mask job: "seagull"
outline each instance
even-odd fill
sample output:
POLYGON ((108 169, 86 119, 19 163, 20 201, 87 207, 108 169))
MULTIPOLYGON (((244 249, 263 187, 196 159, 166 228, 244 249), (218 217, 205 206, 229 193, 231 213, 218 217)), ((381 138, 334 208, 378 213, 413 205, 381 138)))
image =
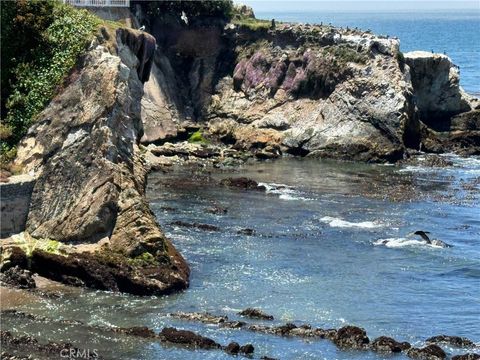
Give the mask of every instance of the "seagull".
POLYGON ((181 19, 188 25, 188 19, 184 11, 182 11, 181 19))
POLYGON ((145 31, 145 25, 141 26, 138 30, 141 31, 145 31))

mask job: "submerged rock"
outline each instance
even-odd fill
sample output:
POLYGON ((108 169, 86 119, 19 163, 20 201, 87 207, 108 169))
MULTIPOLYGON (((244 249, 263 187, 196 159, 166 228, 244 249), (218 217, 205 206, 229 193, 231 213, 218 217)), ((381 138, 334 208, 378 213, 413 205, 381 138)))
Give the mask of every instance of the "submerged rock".
POLYGON ((203 323, 216 324, 222 324, 228 321, 228 317, 226 316, 216 316, 209 313, 194 313, 176 312, 178 313, 174 313, 168 314, 172 317, 181 319, 186 320, 195 321, 199 321, 203 323))
POLYGON ((226 178, 220 181, 220 184, 227 187, 233 188, 237 188, 245 190, 253 190, 264 191, 267 189, 263 186, 258 184, 255 180, 244 177, 239 177, 237 178, 226 178))
POLYGON ((239 230, 238 229, 237 234, 249 236, 253 236, 255 234, 255 230, 254 229, 246 228, 244 229, 239 230))
POLYGON ((62 354, 73 354, 75 358, 80 353, 82 359, 102 359, 103 357, 96 350, 84 349, 80 349, 69 343, 49 342, 46 344, 39 343, 36 339, 30 336, 13 336, 10 332, 1 330, 0 335, 2 353, 8 351, 21 354, 19 357, 12 357, 15 359, 24 359, 23 354, 27 355, 29 359, 37 354, 40 354, 42 358, 46 357, 50 359, 62 359, 62 354))
POLYGON ((156 336, 155 332, 147 327, 131 327, 127 328, 113 328, 112 331, 114 332, 121 333, 126 335, 135 336, 146 338, 155 338, 156 336))
POLYGON ((217 215, 222 215, 227 213, 228 211, 228 209, 224 207, 217 205, 216 205, 207 209, 206 211, 209 213, 217 215))
POLYGON ((178 330, 175 328, 165 328, 159 333, 159 337, 163 340, 170 343, 179 344, 187 346, 192 346, 196 348, 207 349, 218 349, 222 346, 213 340, 209 338, 199 335, 191 331, 183 330, 178 330))
POLYGON ((240 315, 256 319, 267 320, 274 320, 274 317, 265 313, 258 309, 252 308, 248 308, 238 313, 240 315))
POLYGON ((220 228, 214 225, 198 223, 190 223, 178 220, 171 223, 171 225, 180 226, 180 227, 197 228, 201 230, 208 231, 218 231, 221 229, 220 228))
POLYGON ((474 353, 468 353, 466 354, 452 356, 452 360, 480 360, 480 354, 474 353))
POLYGON ((407 355, 412 359, 425 360, 442 360, 446 359, 446 353, 439 346, 435 345, 429 345, 423 348, 411 348, 407 351, 407 355))

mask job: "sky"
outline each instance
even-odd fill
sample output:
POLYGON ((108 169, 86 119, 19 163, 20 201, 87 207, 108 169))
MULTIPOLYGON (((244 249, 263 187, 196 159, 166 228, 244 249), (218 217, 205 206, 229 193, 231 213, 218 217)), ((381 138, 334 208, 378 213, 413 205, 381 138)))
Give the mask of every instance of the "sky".
POLYGON ((251 6, 254 10, 261 11, 267 11, 271 10, 280 11, 297 11, 301 9, 303 11, 310 9, 315 10, 340 10, 345 11, 370 10, 385 11, 392 10, 396 11, 401 10, 437 10, 474 9, 480 12, 480 0, 470 1, 457 0, 445 1, 432 0, 414 1, 382 0, 375 1, 353 0, 339 0, 335 1, 317 0, 247 0, 235 0, 236 3, 242 3, 251 6))

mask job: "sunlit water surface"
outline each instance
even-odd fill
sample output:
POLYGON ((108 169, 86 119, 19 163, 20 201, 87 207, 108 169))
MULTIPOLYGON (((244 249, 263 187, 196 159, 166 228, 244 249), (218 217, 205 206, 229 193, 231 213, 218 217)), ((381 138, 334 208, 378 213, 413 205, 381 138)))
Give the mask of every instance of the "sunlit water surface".
MULTIPOLYGON (((166 325, 196 331, 223 344, 233 341, 254 344, 256 356, 266 355, 283 359, 385 359, 370 352, 346 352, 337 350, 329 341, 284 338, 172 319, 166 313, 180 311, 206 311, 238 319, 237 312, 247 307, 257 307, 274 316, 274 325, 287 322, 304 323, 326 328, 354 324, 365 328, 371 339, 383 334, 421 346, 427 337, 440 334, 461 335, 480 342, 480 211, 479 192, 480 160, 453 158, 455 166, 443 169, 338 163, 324 161, 285 159, 248 165, 236 171, 214 171, 210 175, 184 169, 150 175, 147 195, 159 222, 191 266, 191 284, 187 291, 167 297, 139 297, 81 290, 74 290, 60 298, 31 298, 18 294, 18 309, 59 319, 81 320, 91 325, 126 326, 143 325, 158 331, 166 325), (233 190, 216 185, 218 180, 228 176, 248 176, 266 185, 268 192, 233 190), (432 236, 451 244, 451 248, 432 247, 406 235, 418 229, 430 231, 432 236), (217 225, 221 230, 217 232, 174 226, 170 224, 177 220, 217 225), (215 215, 205 211, 214 205, 228 208, 227 214, 215 215), (236 233, 242 228, 255 229, 253 237, 236 233), (389 239, 389 246, 382 245, 380 239, 389 239)), ((44 340, 64 340, 85 348, 96 349, 107 358, 122 359, 222 359, 231 357, 220 351, 197 351, 165 347, 155 342, 123 336, 75 325, 44 324, 33 321, 5 318, 2 325, 4 329, 30 334, 44 340)), ((446 349, 451 353, 465 352, 460 349, 446 349)), ((394 359, 405 359, 405 355, 395 355, 394 359)))

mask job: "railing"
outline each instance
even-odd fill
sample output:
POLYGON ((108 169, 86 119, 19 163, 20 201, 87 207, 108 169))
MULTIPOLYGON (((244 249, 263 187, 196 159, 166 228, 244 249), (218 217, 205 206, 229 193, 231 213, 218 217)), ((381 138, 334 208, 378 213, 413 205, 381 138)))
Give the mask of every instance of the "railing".
POLYGON ((130 0, 63 0, 63 2, 74 6, 83 7, 129 7, 130 5, 130 0))

